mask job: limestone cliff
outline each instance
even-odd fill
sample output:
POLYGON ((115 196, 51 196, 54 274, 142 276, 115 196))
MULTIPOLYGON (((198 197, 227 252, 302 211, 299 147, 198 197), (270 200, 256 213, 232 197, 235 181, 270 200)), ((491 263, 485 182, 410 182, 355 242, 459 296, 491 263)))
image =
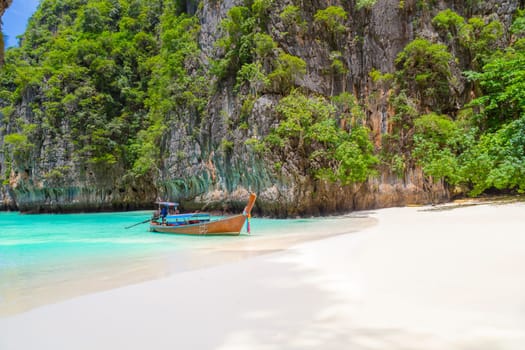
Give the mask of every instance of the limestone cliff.
MULTIPOLYGON (((393 112, 388 100, 389 90, 371 80, 369 73, 374 69, 384 73, 395 72, 395 57, 410 41, 419 36, 437 39, 438 35, 429 22, 440 10, 450 8, 467 17, 475 15, 490 17, 497 16, 509 28, 520 1, 483 1, 471 6, 462 1, 439 1, 430 8, 424 8, 416 1, 405 1, 403 7, 399 0, 379 0, 370 8, 357 9, 354 2, 331 2, 330 5, 341 5, 349 14, 344 35, 333 42, 312 25, 307 28, 288 27, 277 14, 270 17, 268 32, 286 52, 302 58, 307 64, 307 73, 298 84, 305 89, 323 95, 333 95, 344 90, 353 92, 366 106, 367 123, 379 148, 382 135, 389 132, 389 122, 393 112), (327 73, 331 64, 330 55, 334 50, 341 53, 347 73, 334 77, 327 73)), ((343 187, 313 179, 300 173, 296 166, 302 159, 293 153, 288 154, 289 160, 278 172, 271 171, 273 159, 258 159, 245 148, 243 140, 268 134, 268 127, 277 123, 274 108, 280 95, 267 94, 259 97, 255 102, 248 121, 249 129, 244 131, 236 130, 234 148, 230 155, 222 155, 213 151, 207 154, 207 166, 215 178, 203 186, 203 201, 210 200, 211 193, 218 199, 228 199, 232 194, 240 191, 253 190, 259 192, 258 207, 264 214, 289 216, 326 214, 356 209, 366 209, 410 204, 446 201, 451 197, 443 182, 434 184, 416 167, 406 170, 400 178, 388 169, 383 169, 379 176, 361 185, 343 187)), ((226 85, 214 95, 209 107, 213 144, 217 145, 224 136, 229 122, 239 122, 241 104, 232 91, 232 86, 226 85)), ((205 56, 212 56, 217 38, 219 18, 224 18, 234 2, 205 1, 199 16, 202 24, 201 43, 205 56)), ((468 99, 469 89, 457 68, 458 90, 451 93, 449 110, 456 110, 468 99)), ((306 23, 313 23, 315 13, 327 5, 314 1, 301 1, 301 8, 306 23)), ((290 2, 275 1, 270 11, 275 14, 281 13, 290 2)), ((179 188, 167 188, 169 194, 175 198, 179 193, 179 188)))
MULTIPOLYGON (((10 169, 1 197, 5 208, 15 206, 24 211, 61 211, 112 210, 142 208, 159 198, 181 201, 186 210, 204 206, 208 209, 235 210, 242 208, 249 191, 258 192, 258 198, 254 212, 264 215, 277 216, 325 215, 352 210, 445 201, 451 197, 444 181, 434 182, 423 174, 420 168, 411 163, 400 174, 385 166, 380 167, 378 174, 362 184, 343 185, 318 179, 304 171, 304 157, 290 149, 284 161, 275 154, 256 153, 245 141, 264 137, 280 122, 275 108, 284 94, 270 89, 258 93, 246 114, 243 96, 235 86, 235 77, 227 77, 221 81, 209 78, 215 86, 203 113, 185 105, 180 106, 160 141, 161 157, 159 168, 149 177, 134 179, 127 173, 125 164, 117 161, 109 167, 99 168, 70 156, 76 141, 70 138, 71 128, 66 121, 55 127, 56 133, 41 132, 33 142, 35 146, 10 169)), ((271 1, 265 30, 283 52, 301 58, 306 64, 306 73, 295 81, 298 87, 312 94, 333 96, 345 91, 352 93, 364 108, 366 124, 372 131, 371 136, 379 153, 383 135, 391 133, 394 111, 389 98, 392 93, 392 85, 372 79, 370 73, 375 70, 385 74, 396 72, 395 59, 406 45, 418 36, 443 42, 430 21, 439 11, 449 8, 466 17, 498 18, 504 25, 506 33, 518 8, 524 4, 518 0, 496 1, 472 1, 438 0, 428 6, 417 0, 378 0, 369 6, 359 6, 357 1, 329 1, 330 5, 342 7, 348 14, 342 31, 335 35, 314 24, 316 12, 327 7, 327 2, 313 0, 291 1, 271 1), (289 5, 297 5, 304 23, 288 23, 281 14, 289 5), (342 66, 338 72, 333 71, 334 54, 342 66)), ((198 3, 186 0, 185 11, 198 17, 200 22, 199 41, 200 55, 198 64, 208 70, 220 53, 216 44, 223 33, 220 24, 233 6, 243 3, 239 0, 204 0, 198 3)), ((452 115, 470 98, 472 88, 460 72, 470 63, 460 57, 453 68, 455 84, 442 108, 452 115)), ((38 98, 39 92, 28 90, 23 99, 16 107, 16 115, 27 124, 40 125, 42 117, 28 107, 38 98)), ((0 132, 0 145, 5 136, 15 130, 16 126, 10 122, 0 132)), ((6 154, 0 152, 0 171, 8 171, 6 154)), ((502 40, 510 40, 507 34, 502 40)))

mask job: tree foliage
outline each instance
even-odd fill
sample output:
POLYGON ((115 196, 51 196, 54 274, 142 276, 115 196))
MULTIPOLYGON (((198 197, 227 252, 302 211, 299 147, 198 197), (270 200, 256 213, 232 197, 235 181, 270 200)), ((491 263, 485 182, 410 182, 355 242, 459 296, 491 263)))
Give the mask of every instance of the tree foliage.
POLYGON ((421 102, 423 106, 433 108, 439 110, 444 108, 448 105, 450 89, 449 86, 449 81, 451 74, 450 62, 452 61, 452 56, 448 51, 446 45, 433 43, 423 38, 418 38, 408 44, 404 49, 397 57, 395 62, 398 69, 397 74, 397 81, 401 89, 411 92, 411 95, 421 102))
MULTIPOLYGON (((450 65, 454 58, 445 45, 432 43, 423 39, 417 39, 407 45, 397 58, 396 81, 399 91, 391 100, 396 111, 393 121, 393 134, 388 136, 390 143, 397 144, 401 147, 390 151, 395 155, 401 151, 406 162, 406 155, 410 154, 409 159, 422 167, 425 174, 437 181, 444 179, 449 185, 458 185, 468 190, 470 195, 477 195, 489 190, 506 190, 525 191, 525 182, 523 141, 525 106, 525 63, 521 41, 522 13, 518 13, 511 30, 515 37, 508 49, 500 50, 503 28, 501 23, 493 18, 489 20, 478 17, 465 19, 450 9, 446 9, 435 16, 432 22, 453 49, 459 45, 465 49, 471 60, 466 66, 473 69, 464 73, 471 82, 477 97, 465 107, 466 117, 455 119, 441 113, 450 94, 451 78, 450 65)), ((384 159, 396 159, 392 155, 384 159)))
POLYGON ((478 195, 487 190, 492 188, 500 190, 516 190, 521 193, 525 192, 525 117, 522 117, 505 125, 497 131, 481 135, 479 141, 465 151, 459 158, 461 164, 460 175, 469 185, 471 195, 478 195))
MULTIPOLYGON (((30 20, 20 47, 7 50, 6 65, 0 73, 4 98, 2 103, 10 103, 12 107, 7 116, 15 129, 7 139, 15 139, 23 127, 23 121, 18 121, 15 107, 23 101, 31 101, 27 115, 43 129, 40 133, 71 139, 74 147, 61 160, 82 169, 87 168, 103 177, 109 169, 127 169, 130 176, 143 175, 158 167, 160 143, 165 127, 183 109, 188 108, 197 115, 202 111, 208 86, 197 68, 198 48, 196 41, 199 23, 181 12, 175 3, 169 4, 162 1, 69 0, 55 1, 45 0, 30 20)), ((40 142, 34 134, 27 134, 27 142, 11 143, 10 147, 27 148, 40 142)))
POLYGON ((499 48, 502 36, 504 31, 503 25, 498 19, 486 19, 476 16, 467 20, 451 9, 447 9, 440 12, 433 18, 432 23, 435 28, 451 42, 457 42, 468 54, 470 62, 468 62, 469 67, 477 70, 485 63, 485 59, 491 55, 493 51, 499 48))
MULTIPOLYGON (((301 159, 307 159, 307 163, 303 165, 303 171, 325 180, 338 182, 344 185, 365 181, 370 175, 374 174, 377 159, 373 154, 373 146, 369 138, 369 130, 356 122, 348 132, 336 123, 341 117, 335 107, 323 98, 319 97, 308 97, 295 89, 291 94, 281 100, 277 108, 281 118, 279 124, 266 138, 266 142, 269 146, 269 150, 279 150, 285 154, 298 153, 301 159)), ((288 156, 283 156, 282 162, 286 164, 288 156)))
POLYGON ((347 13, 342 7, 338 6, 328 6, 327 8, 317 11, 314 16, 314 22, 319 28, 323 36, 327 35, 330 42, 333 47, 337 46, 338 39, 345 33, 347 29, 345 23, 348 17, 347 13))
POLYGON ((465 139, 465 135, 453 120, 447 116, 434 114, 428 114, 417 118, 414 123, 415 127, 413 156, 417 163, 422 166, 424 172, 436 180, 444 178, 451 184, 455 184, 459 182, 457 156, 465 139))
POLYGON ((493 56, 483 68, 482 72, 467 72, 467 76, 472 80, 478 83, 482 89, 483 95, 472 101, 471 105, 480 108, 479 126, 483 128, 495 129, 507 121, 519 118, 525 114, 525 54, 523 50, 511 47, 504 53, 499 53, 493 56))
POLYGON ((282 52, 279 56, 275 63, 276 67, 268 76, 268 78, 272 85, 275 91, 287 93, 296 85, 296 81, 306 73, 306 63, 298 57, 282 52))
POLYGON ((376 4, 377 0, 357 0, 356 4, 356 8, 359 10, 364 9, 362 8, 370 10, 375 4, 376 4))

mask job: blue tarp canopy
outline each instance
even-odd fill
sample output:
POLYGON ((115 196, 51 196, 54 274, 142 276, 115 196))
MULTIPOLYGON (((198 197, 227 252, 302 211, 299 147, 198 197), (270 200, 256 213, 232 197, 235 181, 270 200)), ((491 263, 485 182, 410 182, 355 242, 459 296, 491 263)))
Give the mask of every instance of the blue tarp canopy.
POLYGON ((192 219, 190 218, 197 219, 202 219, 209 218, 210 215, 206 213, 186 213, 184 214, 168 215, 167 218, 170 219, 192 219))
POLYGON ((155 204, 157 204, 161 206, 176 207, 180 206, 179 205, 179 203, 175 202, 155 202, 155 204))

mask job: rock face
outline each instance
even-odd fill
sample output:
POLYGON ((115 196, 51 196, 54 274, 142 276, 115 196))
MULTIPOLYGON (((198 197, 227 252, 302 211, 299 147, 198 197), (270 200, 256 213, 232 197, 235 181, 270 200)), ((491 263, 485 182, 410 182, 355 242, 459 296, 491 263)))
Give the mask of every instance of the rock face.
MULTIPOLYGON (((461 1, 439 1, 429 9, 422 9, 415 0, 406 0, 401 8, 399 0, 378 0, 372 8, 357 10, 353 2, 331 2, 331 5, 340 5, 349 13, 346 31, 343 38, 331 42, 311 26, 304 32, 297 34, 283 24, 279 16, 271 16, 268 32, 286 52, 302 58, 307 64, 307 74, 299 84, 307 90, 324 95, 334 95, 343 91, 351 91, 362 101, 367 101, 367 124, 371 129, 376 146, 380 145, 381 136, 390 131, 389 124, 393 111, 388 101, 389 91, 371 81, 369 73, 374 69, 384 73, 395 72, 394 62, 397 55, 410 41, 419 36, 434 39, 439 38, 429 21, 440 11, 450 8, 467 18, 474 16, 495 16, 508 28, 519 5, 519 1, 483 1, 471 6, 461 1), (339 51, 349 72, 335 81, 324 72, 331 62, 329 54, 333 51, 339 51)), ((209 157, 212 173, 220 180, 209 182, 216 192, 221 192, 220 199, 226 199, 237 190, 255 190, 259 193, 257 209, 265 214, 275 216, 322 215, 350 210, 376 208, 420 203, 434 203, 450 200, 450 194, 444 183, 433 184, 418 168, 408 169, 402 177, 396 176, 386 169, 377 177, 359 186, 342 187, 314 180, 299 173, 293 166, 293 162, 283 165, 279 173, 272 172, 272 159, 258 160, 246 150, 242 141, 268 133, 269 126, 278 124, 273 110, 279 99, 277 95, 262 95, 255 103, 248 123, 251 127, 242 135, 237 135, 232 154, 227 156, 212 152, 209 157)), ((219 32, 217 17, 225 17, 227 10, 234 4, 229 2, 204 1, 201 16, 202 29, 201 44, 206 56, 213 56, 213 46, 219 32)), ((224 136, 227 122, 221 115, 227 115, 234 119, 239 115, 240 103, 236 103, 230 87, 216 93, 208 111, 213 121, 214 136, 218 141, 224 136)), ((312 23, 316 11, 325 7, 322 3, 307 0, 301 2, 302 13, 307 23, 312 23)), ((281 13, 288 2, 275 2, 271 13, 281 13)), ((466 91, 460 90, 455 98, 463 98, 466 91)), ((457 80, 462 81, 461 72, 457 70, 457 80)), ((290 152, 289 159, 300 157, 290 152)))
MULTIPOLYGON (((264 137, 278 122, 275 107, 282 96, 275 93, 265 93, 257 96, 243 128, 231 126, 241 124, 242 103, 231 82, 219 85, 209 101, 205 121, 196 121, 191 112, 184 113, 163 140, 162 146, 166 154, 158 177, 151 183, 134 183, 123 178, 124 171, 116 166, 101 172, 79 167, 67 156, 72 144, 67 138, 69 125, 62 125, 62 135, 43 135, 35 153, 24 167, 11 170, 9 182, 5 184, 0 196, 3 210, 17 206, 20 210, 38 212, 51 211, 121 210, 143 208, 159 197, 181 201, 185 209, 202 208, 230 211, 242 209, 250 191, 259 193, 254 212, 265 215, 282 217, 312 215, 323 215, 353 210, 447 201, 451 197, 444 182, 432 183, 416 166, 406 170, 402 176, 396 176, 388 169, 382 169, 378 176, 358 185, 344 186, 317 180, 301 172, 295 165, 301 161, 299 154, 289 153, 290 161, 277 170, 271 156, 263 157, 250 149, 244 141, 264 137), (200 122, 199 135, 193 134, 200 122), (227 140, 229 147, 220 147, 227 140), (103 172, 104 178, 95 175, 103 172)), ((516 0, 498 1, 473 1, 474 5, 467 5, 465 1, 438 0, 428 9, 417 0, 377 0, 372 7, 358 9, 355 1, 331 1, 330 5, 340 5, 348 14, 345 33, 333 38, 312 25, 305 28, 290 27, 277 15, 270 16, 266 30, 283 51, 301 58, 307 63, 306 73, 297 84, 307 91, 327 96, 347 91, 353 93, 366 107, 366 123, 370 127, 376 148, 380 146, 382 135, 389 132, 393 110, 389 102, 389 88, 372 81, 369 74, 373 69, 383 73, 394 73, 396 57, 410 41, 417 37, 439 39, 430 21, 441 10, 449 8, 468 18, 474 15, 498 18, 508 29, 521 1, 516 0), (327 73, 333 52, 339 52, 346 73, 335 75, 327 73)), ((204 0, 198 7, 194 1, 186 1, 187 11, 199 16, 201 24, 199 44, 204 64, 208 64, 216 52, 215 44, 220 34, 220 23, 232 7, 239 4, 240 0, 204 0)), ((300 2, 303 17, 308 24, 313 24, 316 11, 327 7, 324 1, 304 0, 300 2)), ((19 107, 19 114, 29 123, 39 123, 26 107, 32 99, 28 95, 19 107)), ((465 99, 468 94, 459 68, 457 72, 458 92, 450 101, 465 99)), ((271 11, 275 14, 281 13, 290 1, 273 1, 271 11)), ((0 171, 6 172, 5 154, 0 152, 0 171)), ((9 131, 8 127, 0 130, 0 142, 9 131)))

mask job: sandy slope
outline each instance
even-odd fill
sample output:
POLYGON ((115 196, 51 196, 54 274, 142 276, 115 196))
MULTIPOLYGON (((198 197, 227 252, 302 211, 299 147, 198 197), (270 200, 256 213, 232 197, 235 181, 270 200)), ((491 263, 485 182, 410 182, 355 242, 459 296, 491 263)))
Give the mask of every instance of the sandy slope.
POLYGON ((395 208, 375 211, 372 216, 378 218, 380 224, 360 232, 297 245, 282 252, 254 257, 216 267, 177 274, 168 278, 81 297, 0 320, 0 349, 265 349, 404 349, 449 349, 482 350, 525 349, 525 203, 500 205, 484 205, 439 211, 425 210, 431 208, 395 208))

